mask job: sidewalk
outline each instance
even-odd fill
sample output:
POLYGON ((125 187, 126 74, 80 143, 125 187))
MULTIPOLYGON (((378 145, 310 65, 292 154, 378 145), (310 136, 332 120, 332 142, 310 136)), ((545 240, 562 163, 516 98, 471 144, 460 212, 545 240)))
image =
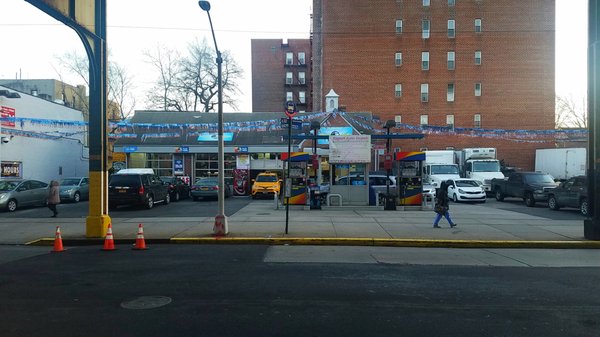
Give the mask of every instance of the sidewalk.
MULTIPOLYGON (((600 248, 600 241, 586 241, 583 236, 583 220, 553 220, 521 213, 473 205, 452 205, 452 215, 458 226, 451 229, 443 219, 439 230, 432 228, 434 213, 430 210, 407 210, 385 211, 377 207, 325 207, 321 210, 309 210, 308 206, 289 206, 288 234, 285 234, 286 222, 286 207, 275 208, 274 203, 253 202, 228 218, 229 235, 224 238, 213 238, 212 231, 215 217, 139 218, 112 218, 113 231, 116 242, 135 241, 138 225, 143 223, 145 239, 149 241, 187 243, 224 243, 234 241, 238 243, 297 244, 355 245, 461 247, 595 248, 600 248)), ((63 240, 67 243, 80 242, 97 243, 98 240, 85 239, 85 218, 29 219, 20 218, 0 221, 0 244, 24 244, 44 238, 54 239, 55 226, 60 226, 63 240)))

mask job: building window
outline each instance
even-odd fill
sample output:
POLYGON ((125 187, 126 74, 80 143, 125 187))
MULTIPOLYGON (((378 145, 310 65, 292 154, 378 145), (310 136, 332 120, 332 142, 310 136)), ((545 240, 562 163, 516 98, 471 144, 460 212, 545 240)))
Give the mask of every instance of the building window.
POLYGON ((448 6, 450 7, 455 6, 455 0, 448 0, 448 6))
POLYGON ((453 51, 447 53, 447 66, 448 70, 454 70, 455 68, 455 52, 453 51))
POLYGON ((286 92, 286 101, 293 101, 293 92, 286 92))
POLYGON ((448 25, 447 23, 448 29, 448 38, 454 38, 455 36, 455 20, 448 20, 448 25))
POLYGON ((474 94, 476 97, 480 97, 481 96, 482 88, 481 83, 477 82, 479 83, 475 83, 474 94))
POLYGON ((481 65, 482 61, 482 58, 481 51, 475 51, 475 65, 481 65))
POLYGON ((425 7, 429 7, 430 5, 430 0, 423 0, 423 6, 425 7))
POLYGON ((293 76, 292 72, 286 72, 286 84, 290 85, 291 84, 293 83, 293 76))
POLYGON ((292 65, 293 63, 293 53, 291 52, 287 52, 286 55, 286 59, 285 64, 288 65, 292 65))
POLYGON ((475 19, 474 21, 475 27, 475 31, 476 33, 480 33, 482 30, 482 24, 481 19, 475 19))
POLYGON ((306 52, 298 52, 298 64, 300 65, 304 65, 306 64, 305 53, 306 52))
POLYGON ((396 115, 394 118, 395 123, 400 124, 402 123, 402 116, 400 115, 396 115))
POLYGON ((422 70, 429 70, 429 52, 422 52, 422 70))
POLYGON ((299 72, 298 75, 298 80, 299 84, 304 84, 306 83, 306 79, 305 72, 299 72))
POLYGON ((395 55, 395 65, 398 67, 402 65, 402 53, 400 52, 396 52, 395 55))
POLYGON ((306 92, 304 91, 300 91, 299 94, 299 102, 303 104, 307 103, 306 102, 306 92))
POLYGON ((429 39, 430 35, 430 21, 428 20, 422 20, 422 38, 425 39, 429 39))
MULTIPOLYGON (((218 173, 218 165, 219 167, 218 154, 216 153, 197 153, 195 159, 195 178, 206 177, 216 177, 218 173)), ((233 171, 236 167, 236 156, 233 154, 224 154, 224 167, 225 179, 228 179, 228 177, 233 177, 233 171)))
POLYGON ((428 84, 421 84, 421 102, 428 102, 428 84))
POLYGON ((402 95, 402 84, 395 84, 395 96, 396 98, 400 98, 402 95))
POLYGON ((454 102, 454 94, 455 90, 454 85, 453 83, 449 83, 447 87, 447 102, 454 102))
POLYGON ((173 155, 170 153, 146 153, 146 161, 145 168, 153 168, 157 175, 162 176, 173 176, 173 155))
POLYGON ((479 114, 475 114, 474 117, 474 128, 481 128, 481 115, 479 114))
POLYGON ((454 115, 450 114, 451 115, 446 115, 446 121, 447 127, 451 128, 449 129, 454 129, 454 115))
POLYGON ((420 115, 420 126, 423 127, 428 125, 428 115, 420 115))
POLYGON ((400 19, 398 19, 397 21, 396 19, 395 28, 395 32, 398 33, 402 33, 403 23, 404 22, 400 19))

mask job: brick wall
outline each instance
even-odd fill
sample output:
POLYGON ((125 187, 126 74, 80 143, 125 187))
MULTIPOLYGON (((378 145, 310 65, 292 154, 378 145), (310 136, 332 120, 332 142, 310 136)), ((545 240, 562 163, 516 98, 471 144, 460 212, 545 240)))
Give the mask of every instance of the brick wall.
MULTIPOLYGON (((404 124, 419 125, 421 115, 428 115, 429 125, 446 125, 446 115, 454 115, 455 127, 473 127, 474 114, 481 115, 481 127, 491 129, 554 129, 554 41, 555 5, 553 0, 458 0, 455 7, 449 7, 446 1, 431 1, 431 7, 422 7, 422 0, 315 0, 313 8, 321 8, 322 21, 314 23, 320 33, 312 35, 322 43, 321 69, 313 68, 313 74, 322 71, 322 97, 332 88, 340 95, 339 104, 346 106, 346 111, 370 111, 384 121, 400 115, 404 124), (422 83, 429 83, 429 101, 423 104, 420 99, 420 87, 422 83), (456 52, 456 70, 447 70, 447 51, 456 52), (422 19, 431 20, 430 39, 422 39, 422 19), (421 69, 421 54, 424 50, 429 52, 430 64, 428 72, 421 69), (456 38, 448 38, 447 23, 450 18, 456 21, 456 38), (447 85, 453 82, 455 89, 455 102, 447 102, 447 85), (396 99, 393 86, 398 83, 402 84, 402 97, 396 99), (476 34, 473 23, 476 18, 482 20, 482 32, 476 34), (398 34, 394 31, 397 18, 403 20, 403 32, 398 34), (476 49, 482 52, 482 65, 475 65, 474 57, 476 49), (474 97, 475 82, 482 84, 482 97, 474 97), (403 64, 397 68, 394 57, 396 52, 402 52, 403 64)), ((429 136, 418 143, 407 142, 405 150, 418 150, 421 146, 439 150, 447 146, 464 147, 497 147, 499 155, 511 165, 532 170, 535 148, 554 147, 553 143, 529 143, 480 138, 441 137, 429 136)), ((314 88, 320 88, 315 79, 314 88)))
POLYGON ((312 70, 310 64, 311 57, 310 40, 306 39, 289 39, 286 44, 282 39, 253 39, 251 43, 252 63, 252 110, 256 112, 283 112, 287 91, 293 92, 295 102, 299 101, 299 91, 304 91, 306 95, 306 104, 297 106, 300 111, 312 111, 311 78, 312 70), (294 81, 298 80, 298 71, 305 71, 306 85, 286 85, 285 76, 288 71, 294 73, 294 81), (294 65, 285 65, 286 52, 292 52, 294 56, 294 65), (305 65, 298 65, 297 58, 298 52, 305 52, 305 65))

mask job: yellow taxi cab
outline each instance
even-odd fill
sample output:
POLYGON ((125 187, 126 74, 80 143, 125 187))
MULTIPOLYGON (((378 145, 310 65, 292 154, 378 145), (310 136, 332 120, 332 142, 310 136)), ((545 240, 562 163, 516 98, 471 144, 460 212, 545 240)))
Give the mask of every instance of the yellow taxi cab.
POLYGON ((256 179, 252 179, 253 185, 252 183, 251 195, 253 199, 260 197, 270 197, 272 198, 275 193, 280 194, 281 181, 278 177, 277 173, 271 172, 264 172, 257 175, 256 179))

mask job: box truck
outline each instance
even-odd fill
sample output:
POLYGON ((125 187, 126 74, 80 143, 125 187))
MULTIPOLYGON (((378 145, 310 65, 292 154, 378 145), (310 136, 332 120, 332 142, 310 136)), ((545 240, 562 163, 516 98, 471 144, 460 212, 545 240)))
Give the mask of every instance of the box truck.
POLYGON ((554 148, 550 149, 536 149, 535 166, 535 171, 537 171, 550 174, 556 180, 567 180, 573 177, 578 176, 586 175, 586 168, 587 152, 585 148, 554 148))
POLYGON ((425 152, 425 162, 423 166, 423 181, 439 188, 442 181, 449 179, 453 179, 460 178, 458 167, 454 162, 454 150, 429 150, 425 152))
POLYGON ((455 151, 455 158, 458 165, 461 176, 462 177, 480 181, 483 185, 486 192, 491 192, 491 180, 496 178, 499 179, 505 178, 500 169, 500 163, 497 159, 497 152, 495 148, 466 148, 464 149, 455 151))

